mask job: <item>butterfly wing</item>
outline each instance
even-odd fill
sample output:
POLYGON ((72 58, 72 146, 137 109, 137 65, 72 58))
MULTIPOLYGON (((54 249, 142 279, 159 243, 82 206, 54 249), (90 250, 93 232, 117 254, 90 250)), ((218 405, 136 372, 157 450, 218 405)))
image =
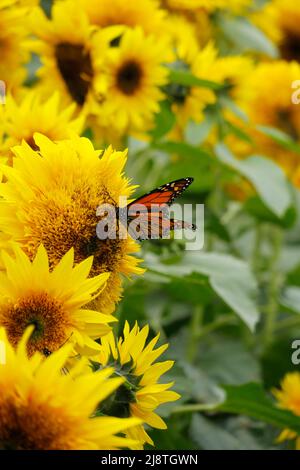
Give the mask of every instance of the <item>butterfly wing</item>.
POLYGON ((134 239, 139 240, 153 239, 166 238, 170 235, 170 232, 176 230, 189 229, 194 231, 196 230, 196 226, 187 222, 179 220, 174 219, 170 219, 164 215, 161 211, 153 213, 147 213, 139 215, 139 216, 131 221, 128 226, 128 232, 134 239))
POLYGON ((169 218, 169 212, 168 207, 172 204, 174 200, 184 192, 193 181, 193 178, 183 178, 166 184, 159 187, 139 198, 135 200, 127 206, 127 211, 128 231, 132 238, 139 240, 152 239, 167 237, 171 230, 189 228, 195 230, 194 226, 185 222, 169 218))
POLYGON ((175 219, 170 219, 170 230, 175 230, 188 229, 194 231, 198 230, 197 229, 196 225, 194 224, 179 220, 175 219))
MULTIPOLYGON (((158 205, 162 206, 165 205, 170 206, 176 198, 182 194, 188 187, 193 182, 193 178, 189 177, 190 178, 184 178, 168 183, 157 188, 135 200, 127 206, 128 212, 129 217, 131 212, 137 211, 136 206, 144 206, 144 212, 150 211, 153 205, 158 205)), ((138 209, 140 213, 142 211, 138 209)))

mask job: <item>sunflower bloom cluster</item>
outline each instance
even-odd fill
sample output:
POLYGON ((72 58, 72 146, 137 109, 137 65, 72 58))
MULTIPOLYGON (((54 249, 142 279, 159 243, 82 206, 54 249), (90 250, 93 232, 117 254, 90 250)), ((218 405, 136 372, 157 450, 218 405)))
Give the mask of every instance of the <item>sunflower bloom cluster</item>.
MULTIPOLYGON (((294 104, 292 100, 292 83, 296 81, 300 75, 300 64, 294 61, 290 62, 281 60, 275 62, 259 64, 252 73, 239 82, 237 93, 237 98, 241 106, 246 112, 250 120, 250 126, 249 133, 253 139, 252 144, 247 143, 243 145, 243 151, 246 155, 252 152, 262 153, 277 162, 291 179, 297 186, 297 173, 299 164, 297 154, 288 149, 284 149, 277 143, 260 131, 260 126, 265 126, 278 129, 294 140, 299 143, 300 119, 299 107, 294 104)), ((232 148, 239 148, 238 143, 236 147, 232 148)))
MULTIPOLYGON (((174 111, 178 118, 180 128, 187 123, 188 114, 199 121, 203 119, 202 109, 215 100, 214 91, 186 86, 181 89, 170 80, 170 69, 188 70, 198 78, 215 80, 222 83, 225 79, 217 73, 217 52, 210 43, 207 50, 202 50, 203 45, 210 40, 210 15, 214 10, 227 9, 226 2, 188 2, 160 3, 155 0, 148 0, 123 2, 119 0, 98 2, 94 0, 80 1, 65 0, 53 2, 50 19, 46 15, 40 6, 32 10, 29 21, 31 37, 26 43, 28 50, 39 55, 41 66, 37 72, 38 78, 37 89, 47 98, 55 89, 59 90, 63 103, 75 105, 77 113, 93 131, 98 142, 119 144, 127 133, 145 137, 155 127, 155 116, 159 113, 161 101, 170 100, 174 111), (195 13, 195 19, 188 15, 189 10, 195 13)), ((228 7, 234 11, 246 6, 248 2, 239 0, 228 7)))
POLYGON ((110 368, 95 374, 88 372, 84 372, 84 359, 76 365, 76 369, 66 375, 61 375, 61 369, 67 360, 72 348, 68 346, 64 346, 45 360, 41 354, 35 353, 28 359, 26 347, 32 329, 30 326, 15 349, 12 347, 3 328, 0 329, 0 340, 4 346, 5 358, 0 363, 0 384, 1 388, 0 405, 0 437, 1 449, 14 450, 27 450, 118 449, 122 447, 129 447, 134 443, 129 439, 119 434, 138 424, 138 419, 133 418, 123 419, 111 417, 92 417, 98 404, 105 400, 122 382, 122 378, 109 378, 112 372, 110 368))
MULTIPOLYGON (((295 416, 300 416, 300 374, 297 372, 291 372, 286 374, 281 382, 281 389, 273 389, 273 394, 277 400, 278 407, 291 411, 295 416)), ((278 442, 283 442, 287 440, 295 440, 296 449, 300 451, 300 436, 297 436, 296 432, 286 429, 284 429, 277 438, 278 442)))
MULTIPOLYGON (((181 397, 175 392, 170 389, 174 383, 160 383, 161 376, 171 368, 174 362, 169 360, 161 362, 154 362, 167 349, 168 345, 163 345, 155 349, 160 335, 155 336, 151 341, 147 342, 149 334, 149 327, 140 328, 137 324, 131 329, 126 321, 122 337, 116 340, 112 332, 102 338, 100 346, 101 350, 98 355, 93 358, 92 364, 96 371, 108 366, 113 367, 117 376, 121 375, 124 379, 124 384, 117 390, 114 403, 116 415, 139 418, 148 426, 164 430, 167 426, 160 416, 155 413, 156 408, 161 404, 177 400, 181 397)), ((139 442, 137 449, 142 449, 145 443, 153 445, 153 441, 147 433, 143 423, 130 429, 126 434, 131 438, 139 442)))
POLYGON ((74 134, 80 134, 83 128, 83 122, 82 118, 75 118, 75 105, 71 104, 62 110, 61 106, 59 93, 55 93, 48 98, 44 99, 41 94, 33 90, 25 94, 23 89, 20 97, 15 98, 11 95, 6 96, 6 107, 2 110, 3 128, 3 134, 0 150, 4 159, 9 155, 8 163, 12 164, 13 157, 13 153, 10 149, 15 146, 21 144, 24 139, 32 148, 36 149, 34 138, 34 133, 39 132, 51 139, 55 141, 69 138, 74 134))
MULTIPOLYGON (((0 78, 5 84, 7 90, 13 90, 17 92, 19 87, 26 77, 25 65, 29 59, 29 52, 22 46, 29 33, 28 26, 24 16, 28 17, 29 9, 29 2, 19 2, 16 0, 0 0, 0 51, 1 55, 0 78)), ((37 1, 32 1, 31 5, 37 4, 37 1)))
POLYGON ((105 287, 97 299, 97 306, 105 313, 111 313, 121 295, 121 275, 142 274, 143 269, 139 267, 140 260, 131 255, 138 251, 138 244, 132 238, 99 240, 96 235, 96 228, 98 221, 96 210, 100 204, 111 204, 118 208, 120 196, 129 198, 134 189, 122 172, 127 158, 126 152, 114 152, 110 147, 101 155, 101 151, 96 151, 89 139, 77 137, 55 143, 42 134, 36 134, 34 141, 35 150, 23 140, 22 145, 12 148, 16 158, 13 167, 5 166, 3 171, 6 179, 0 186, 0 192, 2 197, 1 206, 0 224, 3 231, 3 243, 16 242, 20 244, 31 260, 35 256, 39 246, 43 244, 48 254, 50 266, 55 267, 69 250, 73 248, 75 263, 81 262, 93 254, 91 270, 93 276, 109 272, 110 276, 105 287))
MULTIPOLYGON (((300 181, 300 108, 292 97, 296 91, 300 104, 300 6, 293 0, 46 0, 0 0, 0 449, 27 450, 124 449, 137 450, 154 448, 162 430, 172 429, 165 439, 182 443, 198 423, 190 411, 211 410, 211 391, 219 390, 220 367, 208 372, 214 353, 197 369, 202 346, 226 327, 224 342, 234 340, 240 350, 247 335, 247 356, 272 347, 277 329, 277 316, 284 317, 286 308, 298 313, 299 266, 277 277, 277 267, 284 256, 282 231, 297 222, 300 181), (208 205, 208 222, 202 225, 209 235, 204 241, 203 267, 198 253, 189 257, 177 235, 182 228, 199 233, 199 224, 190 224, 185 217, 170 220, 176 234, 164 243, 166 209, 180 195, 208 205), (136 240, 129 232, 136 215, 128 214, 122 222, 121 214, 141 200, 148 204, 142 215, 144 230, 136 240), (102 206, 110 206, 116 216, 115 236, 99 237, 102 206), (154 212, 156 240, 143 240, 142 235, 152 226, 147 207, 164 200, 164 212, 154 212), (261 312, 265 315, 259 324, 265 344, 259 348, 245 332, 243 322, 252 329, 261 312), (289 279, 295 280, 296 295, 278 300, 289 279), (186 392, 179 407, 173 403, 181 398, 172 374, 186 392), (226 270, 235 265, 240 269, 226 278, 226 270), (173 372, 172 352, 181 363, 173 372), (251 267, 249 262, 252 238, 254 245, 251 267), (268 265, 271 277, 260 272, 268 265), (191 192, 182 194, 195 179, 191 192), (230 340, 232 322, 235 334, 230 340), (256 298, 267 305, 255 304, 256 298), (122 228, 128 236, 119 236, 122 228)), ((274 393, 278 407, 300 416, 300 373, 289 373, 274 393)), ((289 421, 277 440, 279 445, 289 438, 300 450, 300 438, 291 430, 289 421)), ((298 232, 288 234, 287 266, 291 264, 298 232)), ((203 436, 196 436, 200 447, 208 445, 203 436)), ((295 325, 283 318, 284 329, 295 325)))
MULTIPOLYGON (((136 404, 130 402, 130 411, 126 417, 118 412, 118 398, 127 384, 125 377, 108 379, 116 370, 101 358, 113 339, 112 326, 117 319, 112 315, 122 292, 122 275, 142 274, 143 270, 139 265, 140 260, 131 255, 139 249, 137 243, 131 239, 100 240, 96 236, 97 215, 96 208, 100 203, 109 203, 118 206, 120 196, 130 196, 133 189, 123 172, 127 152, 114 152, 111 148, 97 152, 89 140, 75 135, 70 139, 54 141, 41 134, 34 134, 32 143, 23 140, 21 145, 10 148, 14 156, 13 165, 3 165, 3 181, 1 185, 1 260, 0 327, 9 359, 0 370, 0 381, 5 391, 1 405, 4 414, 0 418, 0 442, 2 448, 29 449, 94 449, 141 448, 152 441, 143 428, 143 423, 154 427, 165 428, 163 421, 153 411, 158 405, 179 398, 178 394, 167 390, 172 384, 160 385, 155 383, 159 376, 174 365, 171 360, 154 367, 153 362, 165 349, 165 345, 153 351, 158 336, 144 349, 148 326, 140 330, 136 325, 130 335, 127 323, 124 333, 129 356, 135 360, 140 357, 134 365, 132 375, 144 375, 143 381, 137 380, 136 404), (25 385, 15 369, 17 361, 26 375, 30 373, 32 385, 25 385), (21 403, 16 422, 9 424, 8 413, 15 415, 16 404, 21 403), (89 366, 88 357, 91 364, 98 360, 103 370, 93 372, 89 366), (79 415, 76 407, 87 395, 89 399, 79 415), (74 398, 66 404, 66 399, 71 393, 69 389, 77 386, 74 398), (41 419, 45 424, 45 430, 37 435, 41 419), (51 369, 51 382, 43 381, 51 369), (97 419, 102 400, 104 409, 97 419), (142 342, 137 349, 135 341, 142 342), (43 385, 48 393, 41 392, 43 385), (147 405, 147 401, 151 402, 152 410, 147 405), (30 406, 27 394, 31 395, 30 406), (57 403, 57 395, 62 398, 57 403)), ((122 365, 129 359, 122 354, 122 365)))

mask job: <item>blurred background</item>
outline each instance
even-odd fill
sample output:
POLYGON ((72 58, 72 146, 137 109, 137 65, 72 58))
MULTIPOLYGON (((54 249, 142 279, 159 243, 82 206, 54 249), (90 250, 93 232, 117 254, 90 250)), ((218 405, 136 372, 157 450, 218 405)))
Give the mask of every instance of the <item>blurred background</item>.
MULTIPOLYGON (((300 339, 300 105, 297 98, 300 85, 300 4, 293 0, 170 0, 138 2, 144 14, 130 1, 131 11, 121 10, 100 0, 86 3, 88 12, 100 28, 121 27, 112 37, 116 50, 125 28, 140 28, 142 32, 135 49, 152 81, 157 79, 160 95, 152 92, 153 107, 142 95, 132 102, 128 98, 132 69, 125 78, 126 102, 117 97, 113 88, 107 92, 107 102, 100 104, 99 115, 88 118, 81 134, 92 139, 98 149, 110 144, 119 149, 130 149, 125 173, 137 186, 136 197, 172 180, 193 176, 194 182, 177 202, 205 205, 204 230, 204 249, 186 252, 184 240, 150 240, 142 243, 141 254, 146 273, 135 280, 126 280, 123 297, 117 308, 120 333, 126 320, 150 325, 152 336, 160 332, 162 342, 170 343, 164 357, 177 361, 166 379, 176 382, 174 388, 182 397, 179 401, 160 407, 160 413, 167 423, 169 429, 148 431, 158 449, 264 449, 295 448, 297 429, 300 435, 300 381, 296 339, 300 339), (278 408, 278 396, 272 392, 289 372, 295 373, 278 408), (283 429, 293 429, 290 439, 278 443, 277 437, 283 429), (168 74, 162 85, 159 80, 158 59, 168 74), (159 15, 149 15, 150 4, 154 6, 159 15), (150 112, 141 118, 141 111, 149 106, 150 112), (154 43, 147 42, 149 36, 156 38, 154 43)), ((32 51, 26 86, 39 87, 39 72, 45 61, 42 54, 32 51)), ((43 1, 42 6, 50 18, 52 1, 43 1)), ((85 6, 78 2, 78 15, 85 6)))

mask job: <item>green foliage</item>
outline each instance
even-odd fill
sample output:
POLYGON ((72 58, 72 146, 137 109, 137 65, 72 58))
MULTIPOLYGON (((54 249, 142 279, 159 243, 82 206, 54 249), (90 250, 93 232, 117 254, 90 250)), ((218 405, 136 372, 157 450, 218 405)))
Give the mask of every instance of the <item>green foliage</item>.
POLYGON ((222 85, 212 81, 208 80, 201 79, 195 76, 191 73, 186 70, 170 69, 169 78, 171 83, 179 84, 184 86, 197 87, 201 87, 208 88, 214 90, 220 90, 224 87, 222 85))
MULTIPOLYGON (((169 425, 167 430, 150 429, 149 433, 157 449, 253 449, 257 450, 282 448, 275 440, 281 430, 290 428, 300 435, 300 419, 288 411, 279 408, 271 392, 272 387, 279 387, 281 379, 289 371, 300 371, 291 361, 293 339, 300 338, 300 192, 292 187, 281 167, 265 155, 251 155, 240 160, 227 144, 227 136, 251 145, 253 137, 248 128, 248 116, 236 101, 230 83, 220 83, 194 76, 187 68, 175 66, 169 68, 169 84, 189 89, 195 87, 213 91, 217 101, 205 108, 201 123, 189 120, 180 138, 176 138, 177 122, 171 94, 162 102, 153 127, 145 140, 130 136, 126 144, 129 148, 129 159, 126 173, 139 185, 138 194, 142 194, 163 183, 187 176, 194 177, 194 182, 179 201, 205 204, 204 247, 198 251, 185 251, 183 240, 146 241, 142 243, 142 256, 146 270, 142 279, 127 280, 117 314, 119 321, 117 328, 120 333, 126 320, 130 323, 150 324, 152 337, 160 332, 160 341, 170 343, 164 358, 177 361, 164 380, 175 383, 174 388, 182 397, 179 401, 160 407, 159 412, 169 425), (233 197, 227 187, 242 191, 242 197, 233 197), (243 192, 245 182, 251 190, 243 192)), ((246 18, 218 11, 210 19, 215 42, 221 55, 252 54, 254 61, 261 58, 273 59, 279 57, 277 48, 266 35, 246 18)), ((255 129, 282 149, 299 156, 300 146, 293 137, 277 128, 259 125, 255 129)), ((33 62, 32 69, 39 66, 33 62)))
MULTIPOLYGON (((250 142, 251 138, 235 125, 227 125, 222 109, 230 108, 238 118, 246 122, 243 112, 222 92, 218 106, 206 110, 204 121, 199 124, 188 122, 182 141, 170 140, 168 133, 175 120, 168 102, 162 103, 150 144, 136 142, 129 158, 129 167, 136 181, 144 181, 143 190, 185 176, 193 176, 195 180, 181 201, 205 204, 204 247, 201 251, 184 251, 184 242, 176 239, 144 242, 142 255, 146 269, 143 279, 130 284, 125 288, 124 299, 119 308, 120 331, 125 320, 149 323, 154 335, 160 331, 161 341, 168 341, 170 345, 165 357, 177 361, 164 380, 176 382, 175 388, 183 397, 177 402, 162 406, 159 411, 169 426, 167 431, 151 430, 150 434, 160 449, 268 449, 281 448, 275 440, 281 430, 288 428, 300 433, 299 419, 288 411, 279 409, 271 392, 272 387, 277 387, 286 372, 298 369, 291 362, 292 340, 300 336, 300 255, 295 256, 300 242, 299 193, 290 184, 280 167, 262 155, 253 155, 239 161, 224 143, 221 136, 233 134, 238 139, 250 142), (244 181, 251 185, 251 192, 242 201, 232 200, 226 189, 227 185, 242 185, 244 181), (205 142, 213 129, 221 129, 218 142, 213 151, 205 142)), ((283 148, 297 152, 297 144, 283 135, 272 130, 268 136, 283 148)), ((187 84, 191 77, 184 75, 183 83, 187 84)), ((174 80, 181 80, 182 76, 176 72, 174 80)))
POLYGON ((291 204, 291 193, 290 193, 287 180, 282 170, 274 163, 270 160, 261 156, 252 155, 244 160, 240 161, 234 158, 227 147, 223 144, 218 144, 216 147, 216 154, 223 163, 231 167, 247 179, 255 188, 262 201, 276 216, 281 217, 283 216, 291 204))
POLYGON ((225 401, 219 407, 220 410, 230 413, 235 413, 249 416, 281 428, 286 427, 300 434, 300 422, 299 418, 290 412, 285 410, 278 409, 271 400, 265 393, 260 385, 254 383, 250 383, 239 387, 233 386, 225 386, 226 396, 225 401))

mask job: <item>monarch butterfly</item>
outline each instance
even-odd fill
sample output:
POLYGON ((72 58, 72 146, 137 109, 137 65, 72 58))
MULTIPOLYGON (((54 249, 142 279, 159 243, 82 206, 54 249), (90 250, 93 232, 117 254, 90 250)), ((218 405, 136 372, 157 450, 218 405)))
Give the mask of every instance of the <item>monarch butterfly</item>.
POLYGON ((161 238, 169 234, 170 230, 187 229, 196 230, 196 226, 187 222, 170 218, 168 208, 178 196, 179 196, 193 183, 193 178, 189 177, 173 181, 163 185, 155 189, 135 200, 128 205, 123 209, 119 208, 116 215, 121 219, 120 215, 124 209, 127 211, 127 224, 128 232, 136 239, 141 240, 152 238, 161 238), (139 229, 137 237, 136 230, 132 235, 131 225, 135 220, 139 229))

